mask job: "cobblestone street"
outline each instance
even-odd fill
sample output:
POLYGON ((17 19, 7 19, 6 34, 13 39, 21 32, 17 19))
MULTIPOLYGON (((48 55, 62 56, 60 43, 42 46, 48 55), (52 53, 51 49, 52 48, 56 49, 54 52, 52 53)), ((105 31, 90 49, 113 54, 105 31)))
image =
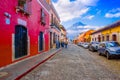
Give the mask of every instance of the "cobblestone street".
POLYGON ((120 0, 108 0, 110 1, 104 0, 12 0, 14 1, 8 0, 0 0, 0 38, 1 36, 0 43, 0 80, 120 80, 120 0))
POLYGON ((43 64, 39 66, 31 72, 22 78, 21 80, 120 80, 120 59, 117 59, 107 60, 106 57, 97 55, 97 52, 91 52, 86 49, 83 48, 75 45, 70 43, 67 49, 63 48, 62 50, 49 60, 43 64))

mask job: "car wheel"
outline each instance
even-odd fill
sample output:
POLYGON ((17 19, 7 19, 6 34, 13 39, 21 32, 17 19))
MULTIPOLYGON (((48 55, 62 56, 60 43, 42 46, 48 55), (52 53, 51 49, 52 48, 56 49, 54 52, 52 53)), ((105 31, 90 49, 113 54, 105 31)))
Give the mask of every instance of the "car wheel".
POLYGON ((92 51, 90 49, 89 47, 89 51, 92 51))
POLYGON ((98 51, 99 56, 101 56, 101 53, 98 51))
POLYGON ((101 56, 102 54, 99 52, 98 54, 101 56))
POLYGON ((106 52, 106 56, 108 60, 110 59, 110 55, 109 52, 106 52))
POLYGON ((92 46, 91 50, 92 49, 91 51, 94 52, 94 48, 92 46))
POLYGON ((89 51, 91 51, 91 47, 89 46, 88 50, 89 48, 89 51))

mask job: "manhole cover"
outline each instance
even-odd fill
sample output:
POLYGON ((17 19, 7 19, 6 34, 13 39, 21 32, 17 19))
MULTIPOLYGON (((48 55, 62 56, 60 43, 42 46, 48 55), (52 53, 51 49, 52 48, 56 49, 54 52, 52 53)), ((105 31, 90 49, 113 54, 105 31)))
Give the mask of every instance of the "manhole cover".
POLYGON ((0 77, 2 77, 8 75, 8 73, 6 72, 0 72, 0 77))

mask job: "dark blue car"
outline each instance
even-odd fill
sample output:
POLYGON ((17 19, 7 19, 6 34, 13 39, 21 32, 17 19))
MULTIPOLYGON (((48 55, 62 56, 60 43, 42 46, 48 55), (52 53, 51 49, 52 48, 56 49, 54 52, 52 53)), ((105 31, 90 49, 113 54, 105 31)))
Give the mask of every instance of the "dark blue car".
POLYGON ((120 56, 120 44, 118 42, 112 41, 105 41, 107 42, 102 42, 99 44, 98 51, 99 55, 103 55, 101 54, 106 55, 107 59, 109 59, 113 56, 120 56))

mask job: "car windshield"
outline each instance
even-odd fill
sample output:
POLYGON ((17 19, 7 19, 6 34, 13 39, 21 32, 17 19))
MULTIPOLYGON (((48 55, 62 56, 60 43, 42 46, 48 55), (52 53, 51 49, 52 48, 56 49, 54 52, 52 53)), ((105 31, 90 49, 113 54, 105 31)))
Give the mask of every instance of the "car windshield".
POLYGON ((86 45, 88 45, 88 43, 83 43, 86 45))
POLYGON ((116 47, 120 46, 118 42, 108 42, 107 45, 107 47, 116 47))
POLYGON ((99 44, 99 42, 90 42, 93 44, 99 44))
POLYGON ((97 44, 99 44, 99 42, 94 43, 97 44))

